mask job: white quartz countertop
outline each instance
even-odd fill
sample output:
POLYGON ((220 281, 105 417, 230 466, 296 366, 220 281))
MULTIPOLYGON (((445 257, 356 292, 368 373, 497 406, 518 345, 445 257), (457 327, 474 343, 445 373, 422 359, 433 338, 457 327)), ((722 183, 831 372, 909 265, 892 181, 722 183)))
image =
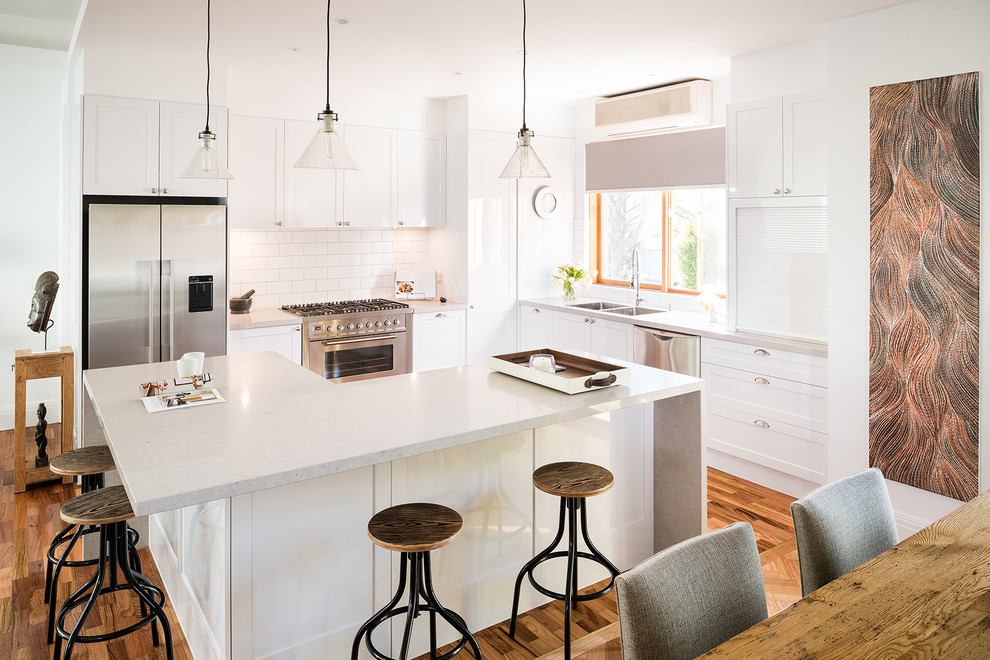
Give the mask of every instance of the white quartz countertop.
MULTIPOLYGON (((277 308, 257 308, 246 314, 230 314, 230 329, 234 330, 294 325, 304 322, 307 318, 294 315, 277 308)), ((464 303, 450 302, 442 303, 437 300, 425 300, 411 301, 401 300, 409 305, 412 313, 433 313, 467 309, 468 305, 464 303)))
POLYGON ((300 324, 305 318, 288 313, 278 308, 257 308, 245 314, 229 314, 230 330, 272 327, 300 324))
POLYGON ((148 414, 137 396, 138 383, 176 376, 176 362, 87 370, 83 375, 86 396, 90 398, 136 515, 146 515, 465 444, 700 390, 702 380, 632 364, 629 384, 569 395, 475 365, 340 384, 335 384, 273 352, 206 358, 205 367, 226 402, 148 414))
POLYGON ((724 322, 711 322, 705 313, 678 311, 661 312, 656 314, 648 314, 635 317, 574 307, 573 303, 596 302, 591 298, 578 298, 565 305, 559 297, 547 298, 520 300, 520 304, 556 310, 601 319, 619 322, 734 342, 758 345, 767 349, 784 350, 824 357, 828 356, 828 345, 824 344, 772 336, 743 333, 729 330, 724 322))

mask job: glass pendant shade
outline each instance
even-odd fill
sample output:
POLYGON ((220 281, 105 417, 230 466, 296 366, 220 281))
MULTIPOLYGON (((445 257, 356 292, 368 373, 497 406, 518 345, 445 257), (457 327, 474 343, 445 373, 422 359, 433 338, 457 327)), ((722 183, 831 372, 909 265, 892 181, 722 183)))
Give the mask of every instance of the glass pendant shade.
POLYGON ((331 112, 324 112, 319 114, 320 127, 294 165, 295 168, 311 168, 357 170, 356 165, 344 146, 343 141, 334 126, 337 115, 331 112))
POLYGON ((204 131, 199 134, 201 145, 187 166, 178 177, 181 178, 208 179, 233 179, 233 177, 223 164, 218 153, 215 148, 215 133, 204 131))
POLYGON ((518 145, 502 172, 499 178, 550 178, 549 172, 531 145, 532 132, 527 129, 522 129, 519 133, 518 145))

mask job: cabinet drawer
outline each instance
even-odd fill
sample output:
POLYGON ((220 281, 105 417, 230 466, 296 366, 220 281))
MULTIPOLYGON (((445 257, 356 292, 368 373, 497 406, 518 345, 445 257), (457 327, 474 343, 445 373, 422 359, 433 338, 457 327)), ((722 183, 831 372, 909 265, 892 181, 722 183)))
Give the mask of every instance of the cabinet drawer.
POLYGON ((817 386, 759 373, 750 372, 711 364, 703 364, 701 374, 707 384, 709 405, 729 408, 761 418, 771 418, 799 427, 823 433, 827 433, 827 389, 817 386))
POLYGON ((826 483, 827 450, 825 434, 795 426, 771 419, 765 419, 720 406, 708 405, 708 448, 727 454, 819 484, 826 483))
POLYGON ((827 358, 782 350, 765 348, 757 344, 739 343, 706 338, 702 338, 702 362, 773 376, 798 382, 827 387, 827 358))

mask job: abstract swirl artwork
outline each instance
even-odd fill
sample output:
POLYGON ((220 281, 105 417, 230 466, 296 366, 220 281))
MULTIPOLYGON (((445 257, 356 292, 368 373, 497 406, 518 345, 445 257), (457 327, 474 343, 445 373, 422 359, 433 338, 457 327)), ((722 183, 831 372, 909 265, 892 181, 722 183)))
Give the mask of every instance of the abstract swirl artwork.
POLYGON ((869 461, 889 479, 967 502, 978 494, 979 249, 980 245, 979 73, 969 73, 873 87, 870 91, 870 395, 869 461))

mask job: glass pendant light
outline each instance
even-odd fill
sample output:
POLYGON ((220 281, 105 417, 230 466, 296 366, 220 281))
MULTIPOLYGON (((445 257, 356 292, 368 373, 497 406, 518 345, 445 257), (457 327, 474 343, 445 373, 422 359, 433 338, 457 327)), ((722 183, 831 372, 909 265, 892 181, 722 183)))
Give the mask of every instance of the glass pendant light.
POLYGON ((522 0, 523 12, 523 64, 522 71, 523 89, 522 126, 518 134, 518 145, 502 172, 499 178, 550 178, 549 173, 531 145, 531 141, 534 134, 526 127, 526 24, 527 20, 526 7, 526 1, 522 0))
POLYGON ((295 168, 312 168, 357 170, 356 165, 344 146, 343 141, 335 128, 335 123, 338 119, 338 115, 331 109, 329 101, 330 75, 330 53, 331 1, 327 0, 327 31, 326 102, 325 109, 318 114, 318 119, 320 126, 316 134, 309 143, 294 165, 295 168))
POLYGON ((210 23, 211 1, 207 0, 207 73, 206 96, 206 118, 205 129, 198 134, 201 145, 187 166, 178 178, 210 179, 232 179, 233 177, 223 164, 215 147, 216 135, 209 129, 210 99, 209 87, 210 83, 210 45, 211 27, 210 23))

